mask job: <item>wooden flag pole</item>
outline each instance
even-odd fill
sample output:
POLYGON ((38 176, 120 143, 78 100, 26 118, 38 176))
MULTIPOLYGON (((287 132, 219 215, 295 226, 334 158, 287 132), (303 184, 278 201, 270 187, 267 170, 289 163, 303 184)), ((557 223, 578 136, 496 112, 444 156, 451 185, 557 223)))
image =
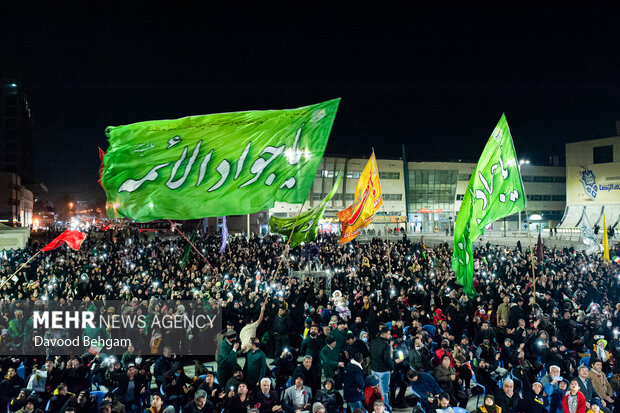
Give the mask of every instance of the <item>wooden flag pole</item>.
POLYGON ((382 204, 383 209, 385 214, 385 233, 387 248, 388 268, 388 274, 391 274, 391 259, 390 248, 390 244, 388 236, 388 217, 387 212, 385 206, 385 204, 382 204))
POLYGON ((532 242, 530 228, 529 216, 528 215, 527 209, 525 209, 526 216, 527 230, 529 244, 530 254, 530 258, 532 270, 533 280, 533 296, 534 304, 536 304, 536 279, 534 261, 532 242))
POLYGON ((294 234, 298 221, 299 217, 301 214, 307 198, 306 198, 302 204, 293 226, 291 233, 287 240, 282 256, 281 256, 279 261, 278 266, 274 275, 274 278, 276 278, 280 270, 283 261, 286 255, 287 258, 288 256, 290 242, 294 234))
MULTIPOLYGON (((384 202, 382 205, 383 210, 385 214, 385 235, 387 248, 388 268, 388 274, 391 274, 391 259, 390 248, 390 244, 388 236, 388 218, 389 216, 386 209, 385 204, 384 202)), ((371 157, 375 155, 374 151, 374 147, 372 147, 372 153, 371 157)))
POLYGON ((31 257, 24 263, 12 274, 8 276, 7 277, 0 285, 0 290, 1 290, 3 286, 23 268, 43 250, 39 250, 38 252, 31 257))
POLYGON ((210 263, 204 256, 191 242, 176 225, 177 224, 173 223, 170 219, 169 222, 175 230, 179 232, 179 233, 192 247, 203 259, 210 267, 213 271, 215 271, 213 267, 210 263))

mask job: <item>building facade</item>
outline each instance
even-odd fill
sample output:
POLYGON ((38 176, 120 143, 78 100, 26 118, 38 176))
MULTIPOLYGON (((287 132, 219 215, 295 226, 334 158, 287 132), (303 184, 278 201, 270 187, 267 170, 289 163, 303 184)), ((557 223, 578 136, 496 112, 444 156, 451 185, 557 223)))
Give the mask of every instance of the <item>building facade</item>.
POLYGON ((0 172, 0 223, 8 226, 23 227, 27 227, 31 226, 34 203, 34 198, 33 193, 22 185, 20 176, 14 173, 8 172, 0 172))
MULTIPOLYGON (((584 141, 566 144, 566 167, 567 185, 566 189, 567 205, 561 226, 565 228, 574 228, 579 227, 583 220, 582 215, 586 214, 592 226, 602 226, 604 213, 607 226, 616 227, 620 224, 620 136, 584 141)), ((620 121, 618 127, 618 135, 620 135, 620 121)))
MULTIPOLYGON (((380 231, 407 227, 408 231, 436 232, 449 230, 453 226, 470 178, 477 164, 454 162, 408 162, 406 168, 401 159, 377 159, 384 199, 384 204, 368 229, 380 231)), ((325 231, 340 232, 340 227, 336 214, 353 203, 355 186, 368 159, 333 157, 324 157, 319 167, 312 187, 302 211, 306 211, 320 202, 332 188, 338 172, 342 171, 344 178, 336 194, 328 204, 320 228, 325 231)), ((536 166, 525 164, 521 169, 526 194, 528 198, 528 211, 531 226, 545 228, 556 226, 561 220, 566 202, 566 179, 564 167, 536 166)), ((494 223, 489 229, 514 231, 527 229, 525 212, 494 223)), ((277 203, 269 213, 279 217, 292 217, 300 213, 300 205, 277 203)))
POLYGON ((14 81, 2 80, 0 84, 0 172, 12 172, 18 174, 25 184, 34 183, 33 170, 33 136, 30 106, 26 95, 20 84, 14 81))

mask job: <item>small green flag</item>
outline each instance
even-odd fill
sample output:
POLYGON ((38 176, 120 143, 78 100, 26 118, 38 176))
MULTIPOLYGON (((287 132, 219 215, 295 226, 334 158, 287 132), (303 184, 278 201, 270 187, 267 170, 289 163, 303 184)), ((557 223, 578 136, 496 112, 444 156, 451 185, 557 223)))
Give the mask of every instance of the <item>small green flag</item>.
POLYGON ((190 237, 190 240, 186 245, 184 249, 184 253, 181 260, 180 265, 181 268, 184 268, 190 255, 192 248, 192 244, 194 244, 197 237, 198 231, 199 230, 195 229, 190 237))
POLYGON ((296 109, 240 112, 187 117, 173 120, 150 121, 108 128, 109 148, 103 159, 101 182, 107 197, 106 207, 109 217, 124 216, 142 222, 160 219, 186 220, 207 217, 248 214, 271 208, 277 202, 300 203, 305 200, 324 152, 340 100, 335 99, 321 103, 296 109))
POLYGON ((464 286, 464 292, 468 295, 476 295, 473 286, 473 253, 472 244, 479 236, 483 234, 486 226, 499 219, 525 209, 526 203, 526 198, 520 173, 518 161, 505 115, 503 114, 487 143, 471 177, 460 209, 455 224, 452 268, 456 273, 458 282, 464 286))
POLYGON ((283 218, 279 218, 272 216, 269 221, 272 232, 287 236, 289 237, 294 227, 293 237, 291 238, 290 247, 293 248, 299 245, 303 242, 309 242, 315 239, 318 234, 319 222, 323 215, 326 208, 327 204, 335 194, 339 186, 342 176, 340 172, 331 190, 323 200, 322 202, 313 208, 297 217, 283 218))

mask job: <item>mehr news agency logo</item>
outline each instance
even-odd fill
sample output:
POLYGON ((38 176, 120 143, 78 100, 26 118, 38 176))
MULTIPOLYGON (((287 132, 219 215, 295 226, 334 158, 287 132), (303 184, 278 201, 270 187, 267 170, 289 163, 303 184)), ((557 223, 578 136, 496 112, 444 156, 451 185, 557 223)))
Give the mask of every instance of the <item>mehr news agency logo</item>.
MULTIPOLYGON (((111 332, 115 329, 119 331, 129 329, 159 328, 168 330, 177 329, 184 331, 191 329, 214 329, 214 322, 217 317, 217 314, 167 314, 161 315, 157 314, 152 318, 147 320, 146 315, 142 314, 132 315, 108 314, 96 316, 95 311, 60 311, 34 310, 33 315, 33 325, 34 329, 50 330, 73 329, 83 330, 88 329, 97 330, 102 327, 111 332)), ((57 347, 61 346, 72 347, 100 347, 109 350, 114 348, 132 346, 131 339, 116 338, 90 337, 86 335, 66 338, 47 338, 43 335, 34 335, 33 340, 35 347, 57 347)))

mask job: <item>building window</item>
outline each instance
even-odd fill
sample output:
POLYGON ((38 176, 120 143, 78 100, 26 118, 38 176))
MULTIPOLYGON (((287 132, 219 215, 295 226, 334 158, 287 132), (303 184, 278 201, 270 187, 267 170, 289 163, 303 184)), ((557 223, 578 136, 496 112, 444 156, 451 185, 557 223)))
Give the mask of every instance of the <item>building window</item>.
POLYGON ((564 195, 552 195, 552 201, 561 201, 565 202, 566 200, 566 196, 564 195))
POLYGON ((469 181, 471 177, 471 174, 459 174, 458 179, 460 181, 469 181))
POLYGON ((462 201, 464 198, 464 194, 457 194, 456 199, 458 201, 462 201))
POLYGON ((313 198, 311 199, 316 200, 320 200, 321 198, 321 194, 319 193, 313 193, 313 198))
POLYGON ((396 180, 400 179, 400 173, 398 172, 379 172, 379 175, 380 179, 392 179, 396 180))
POLYGON ((554 177, 554 182, 559 183, 564 183, 566 182, 566 178, 563 176, 558 176, 554 177))
POLYGON ((386 201, 401 201, 402 199, 402 194, 383 194, 383 199, 386 201))
POLYGON ((345 194, 345 200, 348 201, 353 201, 354 199, 354 194, 345 194))
POLYGON ((606 145, 608 146, 593 147, 593 164, 608 163, 613 163, 613 145, 606 145))

